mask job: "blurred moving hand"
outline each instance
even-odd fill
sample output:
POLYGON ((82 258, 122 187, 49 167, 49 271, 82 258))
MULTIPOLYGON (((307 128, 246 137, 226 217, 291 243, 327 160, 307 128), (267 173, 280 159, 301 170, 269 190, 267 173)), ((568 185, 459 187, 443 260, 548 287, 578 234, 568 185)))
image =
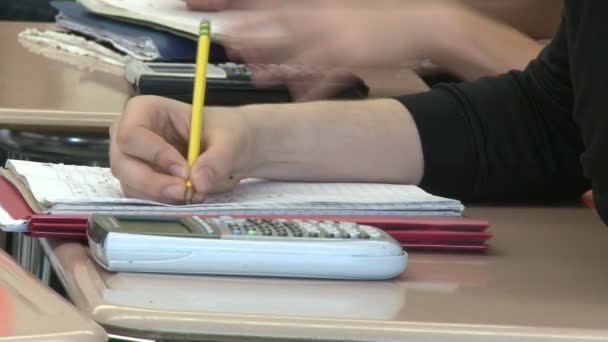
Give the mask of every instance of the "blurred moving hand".
MULTIPOLYGON (((255 63, 270 64, 291 64, 338 67, 344 70, 355 70, 361 68, 419 68, 421 60, 429 60, 450 74, 465 80, 471 80, 484 76, 499 74, 514 69, 522 69, 542 50, 542 44, 508 24, 503 17, 500 21, 484 14, 484 10, 497 17, 495 6, 479 4, 471 0, 387 0, 379 2, 356 0, 301 0, 297 1, 281 0, 231 0, 215 1, 189 0, 191 8, 220 9, 257 9, 256 15, 243 16, 243 21, 233 28, 229 38, 224 41, 231 58, 249 64, 255 63)), ((295 76, 275 71, 265 75, 261 70, 256 76, 257 81, 289 82, 295 76)), ((322 82, 319 87, 315 82, 316 91, 304 92, 304 99, 311 99, 324 94, 322 82)), ((558 13, 560 2, 553 0, 536 0, 546 2, 551 1, 550 14, 558 13)), ((520 0, 511 5, 522 11, 530 0, 520 0)), ((503 5, 500 13, 507 12, 509 5, 503 5)), ((534 17, 535 15, 520 13, 524 17, 534 17)), ((333 78, 323 78, 323 83, 333 78)))

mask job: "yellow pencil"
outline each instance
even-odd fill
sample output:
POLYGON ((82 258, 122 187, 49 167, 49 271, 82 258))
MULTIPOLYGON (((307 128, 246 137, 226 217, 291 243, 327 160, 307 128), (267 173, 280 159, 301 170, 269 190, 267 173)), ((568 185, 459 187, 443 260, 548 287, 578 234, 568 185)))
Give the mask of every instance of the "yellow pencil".
MULTIPOLYGON (((208 21, 201 21, 200 28, 197 51, 195 76, 193 92, 193 99, 191 117, 191 123, 187 159, 191 168, 200 153, 201 136, 203 125, 203 110, 205 99, 207 66, 209 58, 210 42, 210 26, 208 21)), ((187 190, 185 199, 187 203, 191 202, 193 194, 193 190, 191 181, 189 177, 186 183, 187 190)))

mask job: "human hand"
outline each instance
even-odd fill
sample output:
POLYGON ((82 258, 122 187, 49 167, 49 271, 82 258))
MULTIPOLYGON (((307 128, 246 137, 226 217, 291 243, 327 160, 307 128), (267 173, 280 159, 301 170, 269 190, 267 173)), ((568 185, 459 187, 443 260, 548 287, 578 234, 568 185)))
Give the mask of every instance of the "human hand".
POLYGON ((417 65, 430 54, 430 48, 435 32, 441 31, 441 24, 435 23, 448 16, 455 6, 443 4, 437 5, 435 1, 421 2, 413 0, 399 3, 388 1, 373 8, 360 2, 302 0, 298 2, 286 2, 270 7, 259 6, 264 14, 246 19, 242 25, 233 29, 224 42, 231 60, 240 60, 250 65, 259 63, 272 66, 253 70, 253 82, 259 85, 285 83, 289 86, 292 96, 299 101, 305 101, 327 98, 337 93, 354 80, 354 75, 348 71, 360 69, 396 69, 408 65, 417 65), (292 71, 295 64, 300 69, 323 70, 311 78, 292 71), (269 32, 277 33, 269 36, 269 32))
POLYGON ((191 106, 174 100, 153 96, 140 96, 130 100, 125 108, 123 115, 115 122, 110 131, 111 140, 110 159, 112 173, 120 182, 126 196, 171 203, 183 203, 186 190, 185 182, 189 173, 195 192, 192 202, 202 202, 207 194, 228 191, 238 184, 245 173, 248 163, 250 143, 247 121, 242 117, 237 109, 205 107, 204 129, 201 144, 202 153, 190 169, 184 156, 187 151, 191 110, 191 106))
POLYGON ((348 67, 382 67, 411 64, 428 55, 427 42, 441 33, 442 20, 451 15, 452 11, 461 6, 450 2, 428 0, 390 1, 372 5, 362 1, 337 1, 304 0, 294 1, 273 2, 274 7, 260 5, 264 14, 242 19, 243 23, 234 28, 225 43, 232 58, 241 59, 247 63, 325 65, 348 67), (276 32, 276 35, 269 37, 268 32, 276 32))

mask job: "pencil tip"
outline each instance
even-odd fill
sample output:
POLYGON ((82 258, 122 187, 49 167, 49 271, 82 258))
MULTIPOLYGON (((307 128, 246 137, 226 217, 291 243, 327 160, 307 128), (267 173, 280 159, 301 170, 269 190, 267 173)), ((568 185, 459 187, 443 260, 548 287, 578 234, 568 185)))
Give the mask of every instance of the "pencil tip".
POLYGON ((185 195, 185 201, 187 205, 191 204, 192 199, 193 195, 193 191, 192 187, 187 187, 187 189, 185 195))

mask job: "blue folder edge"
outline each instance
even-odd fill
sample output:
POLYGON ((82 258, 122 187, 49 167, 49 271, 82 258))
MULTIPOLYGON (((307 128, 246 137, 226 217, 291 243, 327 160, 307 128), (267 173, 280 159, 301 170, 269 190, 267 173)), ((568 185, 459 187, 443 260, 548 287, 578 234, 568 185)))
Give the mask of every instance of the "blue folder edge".
MULTIPOLYGON (((133 55, 141 57, 136 59, 159 62, 193 62, 196 57, 196 41, 164 31, 157 30, 147 27, 115 20, 97 15, 90 12, 79 3, 70 1, 52 1, 51 5, 58 10, 57 21, 58 25, 72 31, 100 40, 113 46, 124 53, 129 50, 133 55)), ((210 62, 215 63, 225 62, 227 58, 223 47, 218 44, 212 44, 210 54, 210 62)))

